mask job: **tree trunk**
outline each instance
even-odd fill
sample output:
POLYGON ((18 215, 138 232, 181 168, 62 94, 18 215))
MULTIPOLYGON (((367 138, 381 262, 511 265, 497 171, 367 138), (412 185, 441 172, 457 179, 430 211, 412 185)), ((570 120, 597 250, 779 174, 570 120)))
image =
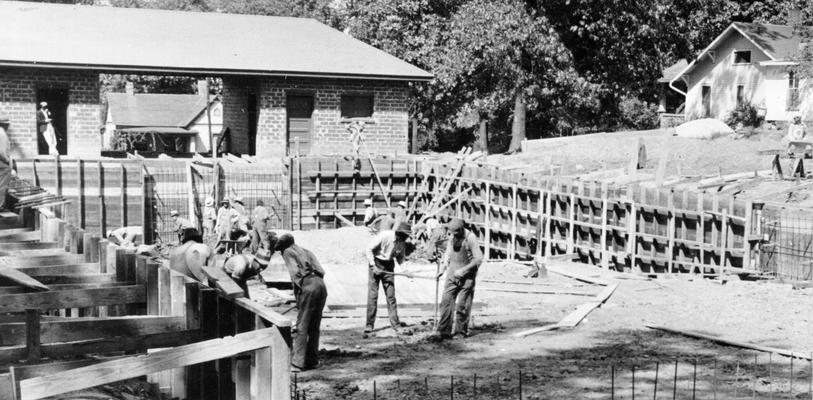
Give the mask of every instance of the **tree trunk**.
POLYGON ((523 100, 521 94, 517 94, 515 101, 514 116, 512 126, 512 136, 508 152, 515 152, 520 150, 522 141, 526 138, 526 105, 523 100))
POLYGON ((487 120, 481 116, 479 124, 478 143, 479 150, 483 152, 484 154, 488 154, 488 137, 487 124, 487 120))

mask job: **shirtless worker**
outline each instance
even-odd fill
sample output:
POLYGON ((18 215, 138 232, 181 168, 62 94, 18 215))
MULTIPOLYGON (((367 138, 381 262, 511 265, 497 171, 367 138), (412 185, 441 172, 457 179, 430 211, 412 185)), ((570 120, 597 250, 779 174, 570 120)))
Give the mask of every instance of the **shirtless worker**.
POLYGON ((436 339, 442 340, 452 338, 454 334, 467 337, 469 333, 468 326, 474 293, 476 276, 479 267, 483 260, 483 254, 480 248, 475 235, 466 229, 463 220, 458 218, 453 218, 448 224, 450 235, 441 265, 441 269, 435 279, 440 279, 446 271, 446 279, 440 309, 440 314, 436 339), (452 318, 453 308, 455 315, 455 329, 452 333, 452 318))
POLYGON ((381 231, 375 236, 366 249, 366 256, 369 264, 367 314, 366 325, 364 330, 365 334, 372 332, 376 318, 379 284, 383 286, 387 301, 389 318, 392 327, 397 333, 399 327, 403 326, 398 319, 393 273, 396 265, 402 265, 405 258, 406 240, 412 231, 408 223, 403 222, 394 230, 387 230, 381 231))
POLYGON ((222 266, 223 271, 233 279, 238 286, 242 288, 245 294, 246 298, 250 298, 247 283, 248 279, 258 275, 262 281, 260 274, 268 266, 272 252, 265 249, 260 249, 254 255, 246 254, 239 254, 229 257, 222 266))
POLYGON ((322 313, 326 302, 327 292, 323 279, 325 272, 312 252, 294 243, 294 237, 286 232, 280 236, 275 246, 276 250, 280 252, 290 275, 293 286, 298 309, 296 325, 296 333, 293 340, 292 371, 298 372, 318 367, 318 353, 322 313))

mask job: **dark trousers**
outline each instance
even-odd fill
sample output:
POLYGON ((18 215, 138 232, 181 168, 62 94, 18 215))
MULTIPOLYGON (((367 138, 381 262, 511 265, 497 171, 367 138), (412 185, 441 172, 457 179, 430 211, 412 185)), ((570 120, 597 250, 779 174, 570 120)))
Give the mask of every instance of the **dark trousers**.
POLYGON ((438 332, 443 335, 452 335, 452 314, 454 308, 455 314, 455 329, 454 333, 462 333, 468 336, 468 326, 474 293, 475 285, 475 276, 462 279, 447 278, 444 288, 442 299, 440 306, 440 313, 438 327, 438 332))
MULTIPOLYGON (((388 307, 388 313, 391 325, 397 328, 400 324, 397 312, 397 305, 395 295, 394 276, 390 274, 374 273, 372 267, 369 271, 368 286, 367 316, 366 326, 373 327, 376 317, 379 287, 379 283, 383 288, 386 296, 388 307)), ((394 268, 394 264, 391 260, 389 262, 376 259, 376 267, 384 271, 393 272, 394 268)))
POLYGON ((327 292, 322 278, 315 275, 311 275, 301 279, 301 289, 297 290, 297 306, 298 310, 296 326, 297 331, 293 340, 293 347, 292 364, 300 368, 308 369, 318 366, 318 353, 321 323, 323 310, 326 302, 327 292))

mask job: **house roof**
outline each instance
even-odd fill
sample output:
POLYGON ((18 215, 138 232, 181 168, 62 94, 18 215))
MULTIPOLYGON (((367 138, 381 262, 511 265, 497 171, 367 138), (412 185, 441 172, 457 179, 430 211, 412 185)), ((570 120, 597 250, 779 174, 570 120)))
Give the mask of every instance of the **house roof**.
POLYGON ((142 94, 106 93, 107 101, 113 124, 119 127, 162 127, 185 128, 192 124, 197 117, 206 107, 206 98, 196 95, 170 94, 142 94))
POLYGON ((432 74, 312 19, 109 7, 9 1, 0 1, 0 15, 4 16, 0 29, 0 65, 53 67, 165 73, 228 75, 259 75, 408 80, 430 80, 432 74))
POLYGON ((666 68, 662 71, 662 77, 657 81, 660 83, 667 83, 671 81, 678 76, 678 74, 682 71, 687 67, 689 63, 686 59, 681 59, 670 66, 666 68))
POLYGON ((719 35, 690 63, 673 77, 669 82, 674 82, 691 71, 699 61, 711 51, 717 48, 719 44, 733 34, 740 34, 762 51, 772 61, 790 61, 799 50, 802 43, 802 37, 805 30, 813 34, 813 27, 801 27, 798 31, 789 25, 779 25, 735 22, 730 25, 719 35))

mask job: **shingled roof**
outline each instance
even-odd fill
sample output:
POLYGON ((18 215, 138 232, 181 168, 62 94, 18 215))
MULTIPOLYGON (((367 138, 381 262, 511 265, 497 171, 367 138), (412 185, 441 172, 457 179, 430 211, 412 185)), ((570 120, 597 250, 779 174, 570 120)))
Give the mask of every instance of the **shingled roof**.
POLYGON ((279 17, 72 5, 10 1, 0 1, 0 38, 0 66, 31 66, 190 74, 300 76, 315 77, 411 80, 429 80, 432 74, 312 19, 279 17))
POLYGON ((206 109, 206 98, 196 95, 170 94, 142 94, 106 93, 107 100, 113 123, 119 128, 134 127, 148 127, 187 128, 206 109))

